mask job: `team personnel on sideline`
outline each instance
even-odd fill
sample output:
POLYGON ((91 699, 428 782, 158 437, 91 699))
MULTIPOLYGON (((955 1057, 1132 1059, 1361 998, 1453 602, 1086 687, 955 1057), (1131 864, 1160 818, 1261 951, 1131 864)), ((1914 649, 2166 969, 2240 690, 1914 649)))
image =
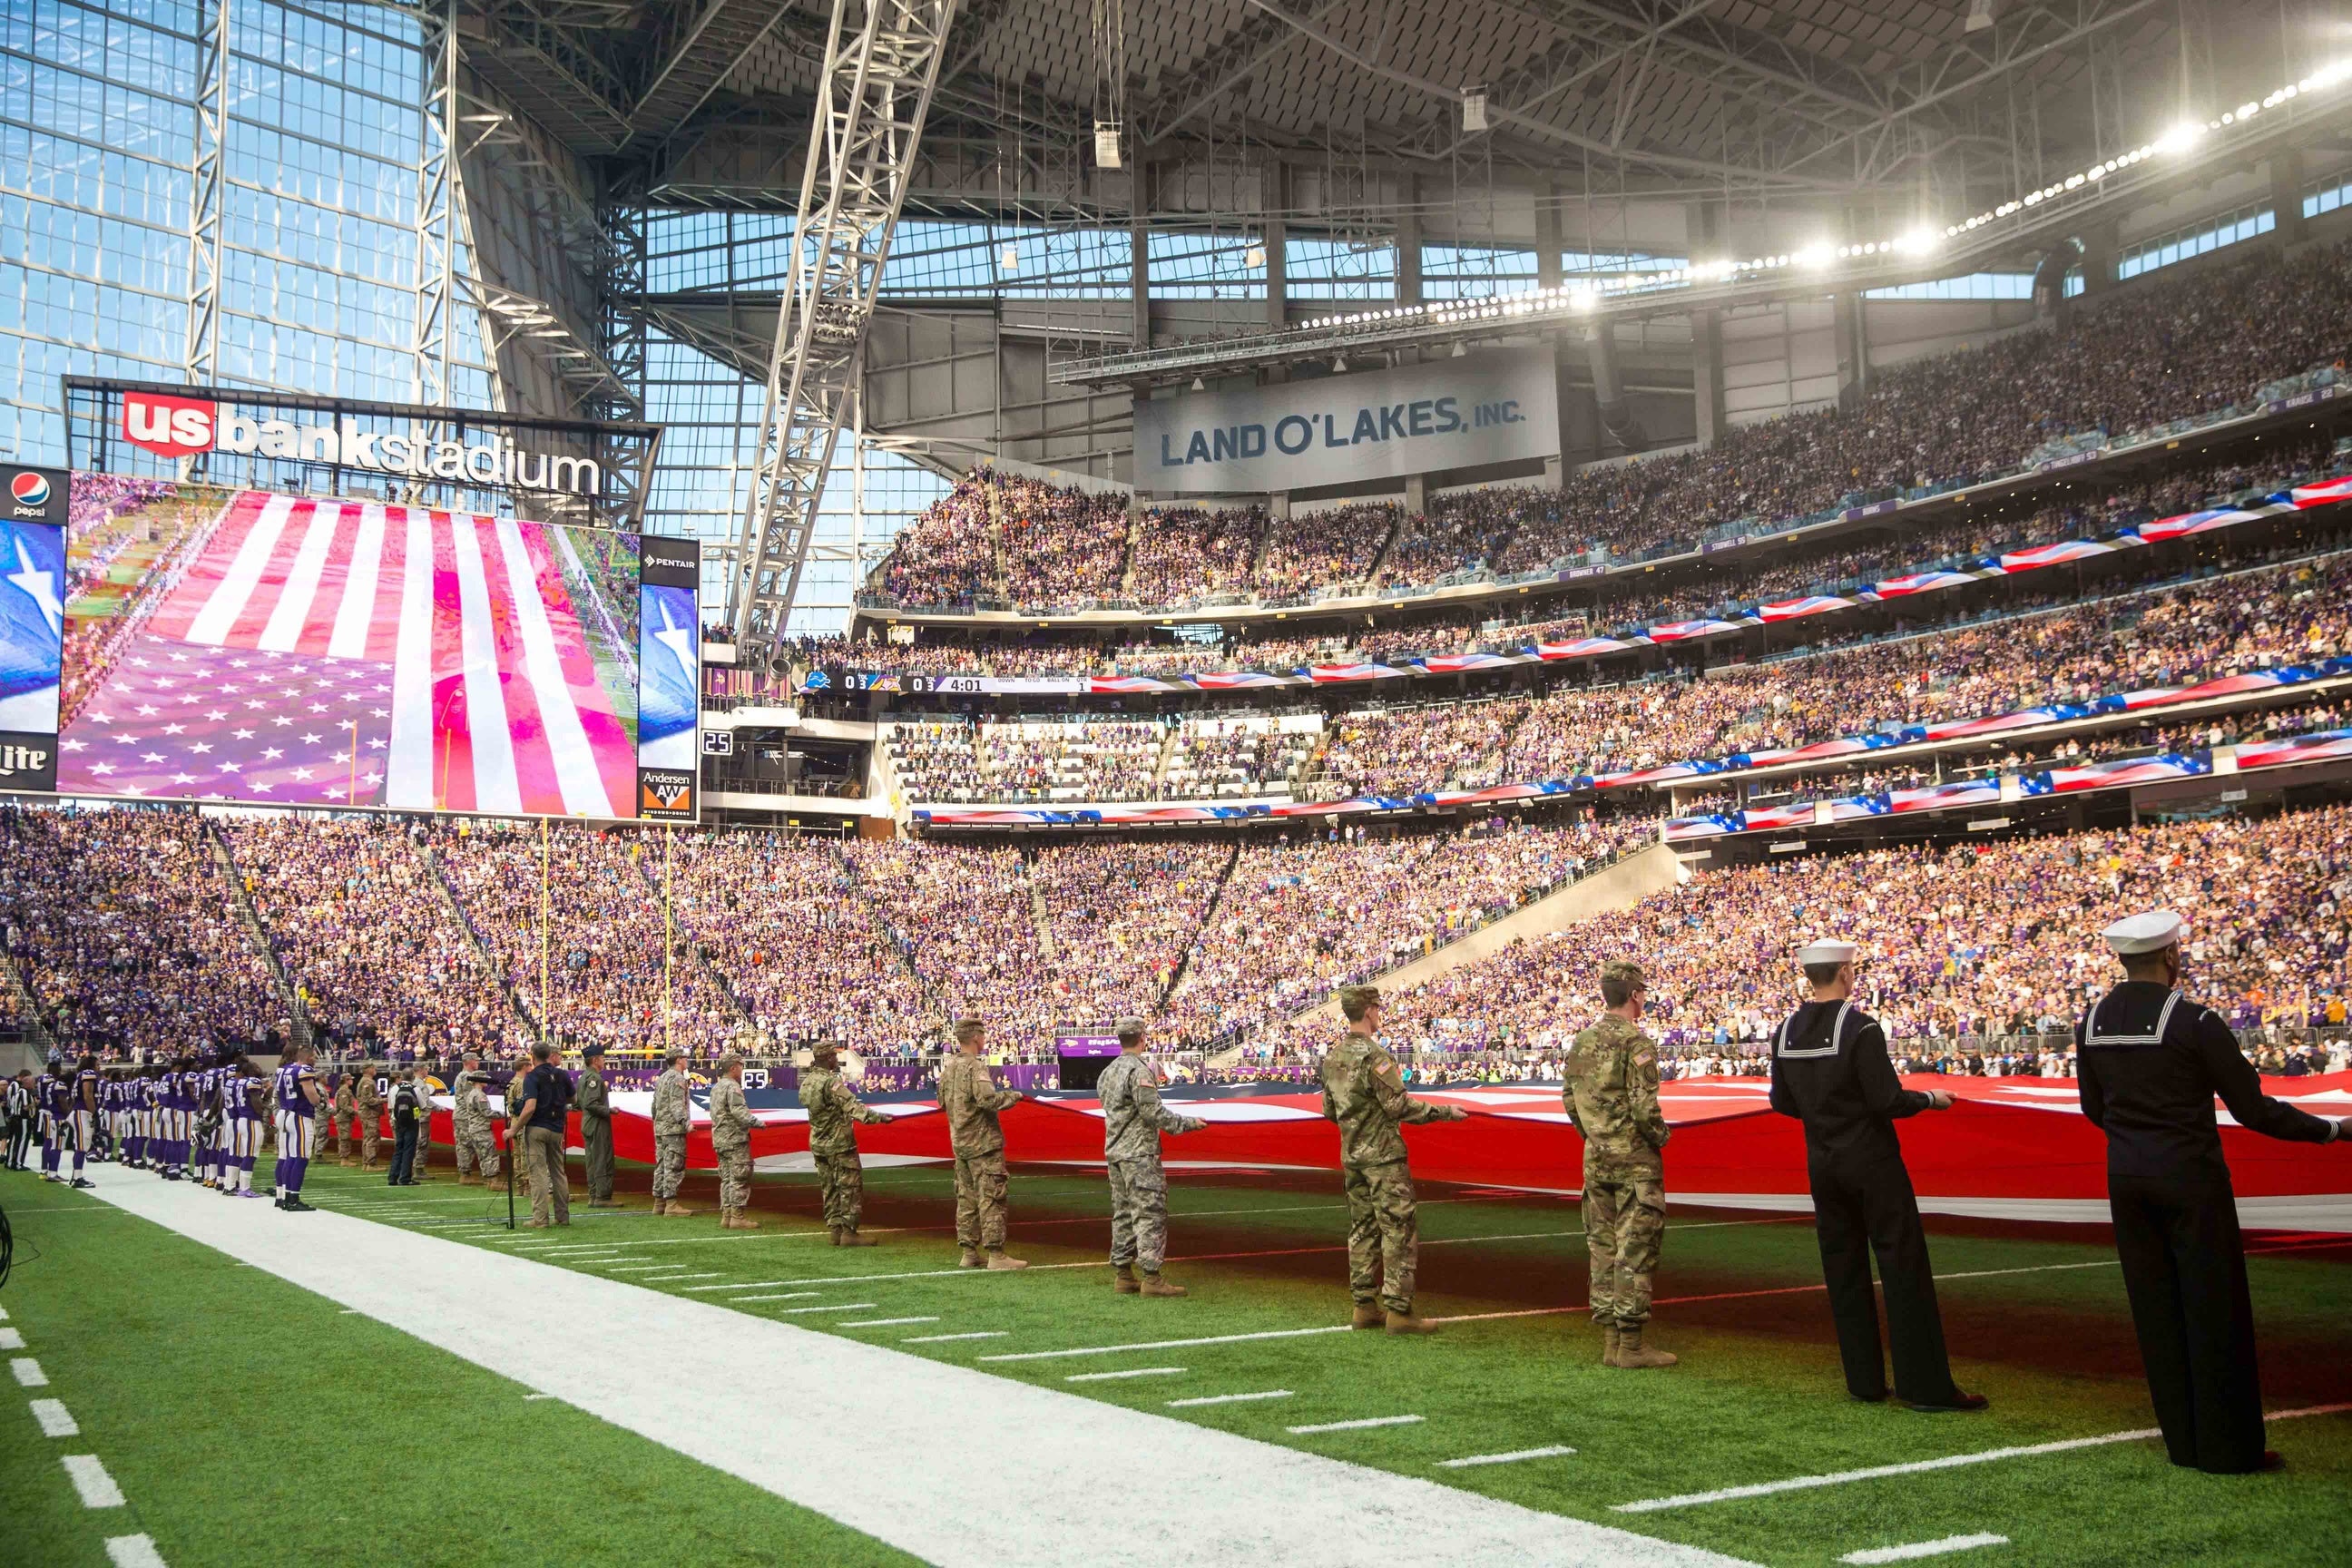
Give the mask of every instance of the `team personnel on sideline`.
POLYGON ((1403 1334, 1436 1331, 1413 1311, 1417 1255, 1417 1207, 1400 1123, 1467 1120, 1465 1110, 1412 1098, 1404 1092, 1399 1063, 1376 1039, 1383 1014, 1378 987, 1350 984, 1338 993, 1347 1029, 1321 1063, 1322 1114, 1340 1127, 1340 1165, 1349 1214, 1349 1253, 1354 1327, 1403 1334))
POLYGON ((1643 970, 1631 960, 1611 960, 1600 971, 1605 1016, 1576 1036, 1567 1059, 1563 1097, 1569 1116, 1584 1142, 1582 1217, 1588 1241, 1591 1315, 1604 1335, 1603 1364, 1628 1370, 1673 1366, 1678 1357, 1643 1346, 1666 1216, 1662 1152, 1671 1133, 1659 1105, 1655 1043, 1640 1028, 1647 986, 1643 970))
POLYGON ((532 1070, 518 1083, 509 1083, 507 1100, 510 1110, 509 1142, 511 1148, 520 1142, 522 1170, 530 1181, 533 1228, 570 1226, 570 1186, 565 1153, 565 1136, 572 1088, 569 1076, 554 1063, 554 1047, 543 1043, 531 1047, 532 1070))
POLYGON ((800 1100, 807 1114, 812 1158, 821 1181, 824 1220, 835 1247, 870 1247, 876 1242, 858 1234, 863 1193, 862 1166, 856 1141, 856 1123, 885 1124, 890 1118, 862 1104, 848 1088, 839 1070, 839 1052, 833 1043, 821 1043, 813 1047, 810 1068, 800 1076, 800 1100))
POLYGON ((1886 1399, 1887 1384, 1870 1266, 1874 1252, 1885 1300, 1895 1397, 1919 1411, 1979 1410, 1988 1405, 1985 1396, 1960 1392, 1951 1378, 1925 1234, 1893 1120, 1952 1104, 1948 1093, 1905 1090, 1894 1070, 1881 1025, 1852 1004, 1857 945, 1826 939, 1803 947, 1798 957, 1812 993, 1773 1037, 1769 1104, 1775 1111, 1803 1121, 1819 1247, 1848 1391, 1854 1399, 1873 1403, 1886 1399))
POLYGON ((1104 1115, 1106 1164, 1113 1213, 1110 1254, 1115 1289, 1120 1293, 1157 1297, 1183 1297, 1187 1290, 1162 1279, 1167 1233, 1167 1194, 1160 1146, 1161 1133, 1181 1134, 1204 1129, 1206 1121, 1166 1110, 1159 1100, 1159 1069, 1143 1053, 1148 1026, 1141 1016, 1118 1017, 1115 1028, 1122 1054, 1101 1073, 1097 1090, 1104 1115))
POLYGON ((1019 1092, 1000 1088, 981 1056, 985 1041, 985 1026, 978 1016, 966 1016, 955 1023, 956 1053, 946 1058, 940 1070, 937 1099, 947 1118, 954 1160, 957 1239, 961 1248, 959 1267, 1004 1270, 1026 1268, 1027 1263, 1004 1253, 1008 1179, 999 1113, 1026 1098, 1019 1092))
POLYGON ((312 1207, 302 1201, 300 1194, 307 1169, 316 1149, 317 1120, 324 1096, 314 1068, 315 1051, 304 1045, 277 1069, 274 1085, 279 1155, 277 1164, 278 1207, 286 1212, 312 1212, 312 1207))
POLYGON ((2107 1136, 2110 1204, 2114 1235, 2152 1400, 2171 1464, 2226 1474, 2276 1468, 2279 1456, 2265 1449, 2252 1306, 2235 1200, 2212 1106, 2217 1094, 2239 1125, 2266 1137, 2316 1143, 2340 1139, 2347 1127, 2268 1098, 2222 1017, 2181 994, 2181 916, 2159 910, 2126 918, 2103 932, 2126 977, 2089 1009, 2075 1029, 2082 1112, 2107 1136))
POLYGON ((252 1173, 261 1142, 262 1124, 252 1100, 260 1081, 258 1074, 243 1057, 233 1058, 222 1078, 224 1191, 245 1199, 259 1196, 252 1188, 252 1173))
POLYGON ((36 1075, 27 1068, 5 1082, 5 1090, 0 1092, 0 1108, 5 1108, 6 1118, 5 1144, 0 1146, 0 1159, 5 1159, 5 1168, 22 1171, 28 1168, 27 1159, 38 1120, 36 1075))
POLYGON ((379 1089, 374 1071, 365 1063, 352 1076, 353 1130, 360 1146, 360 1169, 364 1172, 375 1169, 381 1137, 381 1124, 386 1107, 385 1095, 379 1089))
POLYGON ((760 1122, 748 1106, 741 1085, 742 1058, 730 1050, 719 1058, 710 1097, 711 1139, 719 1171, 720 1188, 721 1228, 759 1229, 761 1222, 747 1215, 751 1164, 748 1134, 760 1122))
POLYGON ((689 1217, 694 1212, 678 1201, 677 1194, 685 1171, 686 1148, 691 1118, 689 1086, 685 1069, 686 1053, 671 1050, 655 1086, 651 1110, 656 1152, 652 1177, 653 1213, 659 1217, 689 1217))
POLYGON ((614 1197, 614 1149, 611 1106, 603 1070, 604 1047, 591 1043, 581 1050, 583 1067, 575 1086, 574 1108, 580 1112, 586 1178, 592 1208, 615 1207, 614 1197))

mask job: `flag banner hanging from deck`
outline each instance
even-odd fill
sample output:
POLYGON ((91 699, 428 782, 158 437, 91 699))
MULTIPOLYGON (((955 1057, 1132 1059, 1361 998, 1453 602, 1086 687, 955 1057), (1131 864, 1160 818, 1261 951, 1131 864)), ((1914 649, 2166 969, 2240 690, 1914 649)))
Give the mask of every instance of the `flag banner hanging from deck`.
POLYGON ((226 495, 166 490, 75 531, 59 791, 148 798, 614 818, 639 813, 638 536, 381 502, 239 492, 226 495))

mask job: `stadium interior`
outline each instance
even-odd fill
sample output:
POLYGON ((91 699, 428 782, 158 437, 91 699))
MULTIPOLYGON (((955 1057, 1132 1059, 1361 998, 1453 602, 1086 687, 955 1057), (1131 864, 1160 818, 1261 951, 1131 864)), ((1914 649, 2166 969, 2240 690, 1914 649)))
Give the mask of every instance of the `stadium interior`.
MULTIPOLYGON (((431 1563, 2346 1563, 2352 1552, 2352 1144, 2277 1142, 2229 1094, 2213 1139, 2274 1472, 2181 1460, 2087 1065, 2132 915, 2177 913, 2176 985, 2290 1121, 2352 1116, 2352 19, 2305 0, 0 0, 0 1565, 431 1563), (1782 1079, 1791 1017, 1838 944, 1893 1068, 1921 1276, 1967 1405, 1857 1387, 1814 1161, 1782 1079), (1586 1083, 1629 963, 1664 1182, 1638 1313, 1611 1312, 1586 1083), (1402 1247, 1346 1118, 1365 986, 1405 1115, 1402 1247), (1165 1111, 1165 1289, 1118 1142, 1135 1039, 1165 1111), (976 1146, 963 1050, 976 1019, 1000 1152, 976 1146)), ((1908 1287, 1874 1229, 1890 1325, 1908 1287)))

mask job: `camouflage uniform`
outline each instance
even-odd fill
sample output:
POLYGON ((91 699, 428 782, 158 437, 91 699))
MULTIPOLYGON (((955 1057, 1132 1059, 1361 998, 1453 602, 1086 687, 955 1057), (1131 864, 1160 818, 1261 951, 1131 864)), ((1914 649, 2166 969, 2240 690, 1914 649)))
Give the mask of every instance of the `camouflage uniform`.
POLYGON ((1399 1124, 1465 1120, 1465 1110, 1412 1098, 1402 1089, 1401 1068, 1393 1057, 1371 1037, 1349 1033, 1332 1047, 1321 1064, 1322 1114, 1340 1126, 1340 1165, 1349 1212, 1349 1248, 1351 1293, 1360 1309, 1377 1303, 1400 1315, 1412 1312, 1417 1259, 1417 1218, 1406 1149, 1399 1124))
POLYGON ((325 1158, 330 1137, 336 1142, 338 1159, 349 1163, 348 1120, 350 1108, 350 1092, 347 1088, 321 1095, 317 1109, 314 1147, 320 1159, 325 1158))
POLYGON ((1639 1329, 1649 1318, 1652 1285, 1665 1222, 1662 1150, 1670 1134, 1659 1106, 1655 1044, 1635 1025, 1616 1016, 1606 1016, 1575 1037, 1567 1059, 1566 1109, 1585 1143, 1583 1220, 1591 1259, 1590 1298, 1592 1321, 1602 1328, 1639 1329))
POLYGON ((606 1083, 598 1066, 585 1064, 577 1082, 574 1106, 581 1117, 586 1177, 592 1205, 611 1205, 614 1187, 614 1148, 611 1108, 606 1083))
POLYGON ((721 1209, 739 1210, 747 1206, 751 1167, 748 1132, 760 1123, 751 1111, 740 1081, 723 1074, 713 1083, 710 1095, 711 1141, 719 1166, 721 1209))
POLYGON ((977 1057, 950 1054, 940 1069, 937 1098, 948 1119, 954 1158, 957 1240, 963 1248, 1001 1251, 1004 1245, 1008 1180, 998 1112, 1019 1102, 1019 1093, 998 1088, 987 1065, 977 1057))
POLYGON ((374 1169, 380 1140, 384 1102, 373 1072, 364 1068, 358 1074, 353 1100, 354 1131, 361 1143, 362 1170, 374 1169))
POLYGON ((862 1210, 862 1168, 854 1134, 854 1123, 881 1124, 890 1118, 862 1104, 845 1084, 837 1069, 814 1067, 802 1072, 799 1086, 800 1100, 808 1115, 811 1153, 822 1184, 824 1224, 856 1232, 862 1210))
POLYGON ((652 1109, 656 1151, 651 1191, 657 1204, 675 1200, 683 1178, 691 1111, 688 1079, 683 1071, 674 1068, 665 1070, 656 1081, 652 1109))
POLYGON ((469 1077, 461 1081, 454 1102, 453 1131, 457 1169, 461 1178, 471 1169, 478 1169, 484 1185, 497 1180, 500 1173, 500 1159, 493 1131, 489 1103, 481 1080, 469 1077))
POLYGON ((1167 1226, 1166 1186, 1160 1141, 1161 1132, 1181 1133, 1198 1131, 1208 1125, 1201 1120, 1165 1110, 1158 1096, 1159 1074, 1155 1065, 1141 1053, 1123 1054, 1105 1068, 1097 1089, 1105 1117, 1107 1166, 1113 1209, 1110 1261, 1116 1268, 1139 1264, 1148 1275, 1160 1272, 1164 1260, 1167 1226))

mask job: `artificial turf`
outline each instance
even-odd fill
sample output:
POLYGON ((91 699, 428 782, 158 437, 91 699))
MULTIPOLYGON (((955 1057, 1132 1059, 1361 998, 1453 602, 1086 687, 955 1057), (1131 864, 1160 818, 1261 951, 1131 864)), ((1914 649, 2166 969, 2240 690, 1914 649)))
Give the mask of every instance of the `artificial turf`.
MULTIPOLYGON (((2340 1563, 2352 1515, 2352 1414, 2279 1423, 2271 1434, 2292 1465, 2284 1475, 2217 1479, 2169 1468, 2156 1443, 2138 1441, 1662 1511, 1617 1513, 1622 1502, 2151 1426, 2111 1248, 2095 1232, 1937 1223, 1933 1247, 1958 1378, 1995 1401, 1986 1415, 1933 1416, 1844 1399, 1808 1224, 1785 1217, 1678 1209, 1667 1237, 1651 1341, 1685 1357, 1671 1370, 1629 1373, 1601 1368, 1584 1301, 1584 1249, 1573 1203, 1433 1186, 1423 1189, 1421 1310, 1465 1319, 1427 1342, 1328 1331, 1346 1313, 1343 1215, 1334 1176, 1300 1173, 1175 1173, 1170 1276, 1195 1292, 1180 1302, 1114 1295, 1102 1256, 1108 1227, 1100 1174, 1051 1168, 1015 1172, 1013 1248, 1039 1267, 1013 1275, 955 1270, 947 1173, 929 1165, 869 1169, 867 1227, 882 1246, 844 1252, 824 1244, 812 1177, 764 1174, 755 1185, 761 1232, 720 1232, 709 1209, 691 1221, 654 1221, 636 1193, 617 1211, 576 1210, 569 1230, 507 1232, 504 1193, 458 1188, 443 1175, 413 1191, 331 1167, 314 1173, 310 1196, 329 1206, 996 1373, 1770 1563, 1823 1563, 1853 1551, 1986 1531, 2006 1535, 2003 1563, 2142 1563, 2162 1554, 2210 1563, 2340 1563), (1566 1446, 1575 1454, 1470 1468, 1440 1468, 1443 1459, 1566 1446), (1289 1426, 1408 1414, 1412 1425, 1296 1436, 1289 1426), (1270 1332, 1287 1336, 1130 1351, 1150 1342, 1270 1332), (1279 1391, 1285 1398, 1171 1407, 1171 1400, 1279 1391), (1087 1374, 1145 1366, 1182 1368, 1175 1374, 1103 1380, 1087 1374), (1100 1349, 1108 1353, 1011 1360, 1042 1352, 1100 1349)), ((2251 1259, 2272 1409, 2352 1400, 2344 1305, 2352 1296, 2352 1246, 2288 1237, 2251 1259)), ((268 1291, 325 1321, 303 1326, 299 1343, 367 1332, 421 1359, 393 1405, 447 1411, 443 1387, 485 1389, 486 1409, 570 1417, 619 1444, 645 1444, 547 1403, 518 1406, 513 1385, 241 1269, 233 1288, 268 1291)), ((368 1467, 373 1435, 321 1416, 341 1354, 315 1373, 277 1368, 253 1382, 316 1433, 318 1468, 347 1477, 368 1467)), ((228 1267, 190 1245, 120 1216, 76 1219, 82 1247, 136 1227, 143 1278, 218 1278, 228 1267)), ((66 1312, 123 1316, 120 1280, 90 1273, 66 1312)), ((657 1531, 668 1500, 657 1489, 617 1509, 657 1531)), ((197 1511, 236 1520, 265 1510, 234 1490, 197 1511)), ((142 1340, 176 1341, 177 1310, 138 1319, 142 1340)), ((6 1294, 40 1301, 39 1265, 6 1294)), ((117 1341, 92 1356, 133 1377, 117 1341)), ((463 1504, 496 1528, 503 1502, 463 1504)), ((706 1472, 700 1484, 763 1496, 706 1472)), ((254 1415, 265 1453, 272 1418, 254 1415)), ((262 1355, 289 1337, 264 1331, 262 1355)), ((484 1430, 488 1453, 514 1447, 484 1430)))

